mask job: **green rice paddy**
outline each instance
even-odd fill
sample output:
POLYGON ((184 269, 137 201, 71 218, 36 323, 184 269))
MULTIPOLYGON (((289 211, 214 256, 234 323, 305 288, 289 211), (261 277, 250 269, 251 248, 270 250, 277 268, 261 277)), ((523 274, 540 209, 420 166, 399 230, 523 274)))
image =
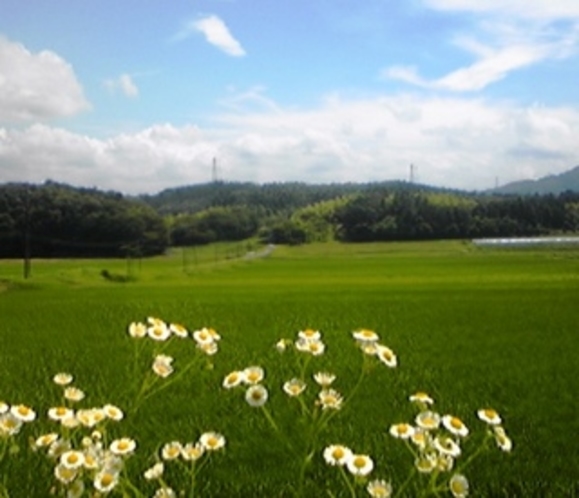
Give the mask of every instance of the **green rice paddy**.
MULTIPOLYGON (((492 407, 500 413, 514 450, 505 454, 493 445, 465 470, 473 496, 576 496, 579 492, 578 398, 579 356, 579 252, 577 248, 478 249, 465 242, 346 245, 330 243, 291 248, 278 246, 268 257, 245 258, 246 246, 222 245, 177 250, 163 257, 139 260, 32 260, 32 279, 22 280, 22 261, 0 261, 0 401, 31 405, 39 416, 16 437, 20 449, 0 460, 0 472, 11 497, 48 497, 54 484, 53 463, 42 453, 29 450, 28 440, 57 427, 46 418, 46 410, 60 402, 60 392, 51 379, 58 372, 70 372, 87 396, 78 406, 99 406, 112 402, 127 412, 125 420, 110 426, 111 437, 130 436, 138 442, 137 452, 127 462, 127 471, 146 496, 153 496, 158 486, 141 478, 164 442, 196 440, 203 431, 219 431, 228 441, 223 452, 216 452, 197 477, 197 497, 294 496, 302 462, 286 447, 261 412, 245 403, 243 390, 225 390, 221 384, 227 373, 253 365, 263 366, 270 395, 266 406, 298 453, 309 446, 310 431, 300 415, 299 404, 281 390, 282 383, 298 374, 290 352, 280 353, 273 347, 280 338, 295 339, 297 332, 310 327, 321 331, 327 348, 322 356, 310 358, 307 374, 326 369, 336 374, 335 388, 349 400, 318 437, 316 453, 304 472, 304 497, 351 496, 335 468, 325 464, 321 451, 330 444, 340 443, 374 458, 375 467, 370 477, 390 480, 396 494, 414 463, 404 443, 388 434, 391 424, 412 420, 417 413, 407 396, 424 390, 434 398, 436 411, 458 415, 472 431, 464 443, 465 458, 476 449, 486 425, 475 417, 478 408, 492 407), (135 368, 134 341, 127 333, 128 324, 152 316, 185 325, 190 331, 211 326, 222 336, 216 356, 200 356, 192 341, 172 339, 165 352, 175 357, 175 371, 194 357, 198 363, 179 381, 146 400, 136 413, 129 416, 135 388, 148 373, 156 344, 146 344, 135 368), (372 329, 399 357, 395 370, 377 363, 351 399, 347 395, 355 387, 364 358, 350 332, 362 328, 372 329), (120 283, 102 278, 103 269, 126 280, 120 283)), ((167 481, 177 490, 187 487, 181 475, 167 462, 167 481)), ((425 478, 419 474, 403 495, 417 497, 425 478)), ((304 394, 310 406, 315 400, 313 381, 304 394)), ((368 496, 360 485, 357 496, 368 496)))

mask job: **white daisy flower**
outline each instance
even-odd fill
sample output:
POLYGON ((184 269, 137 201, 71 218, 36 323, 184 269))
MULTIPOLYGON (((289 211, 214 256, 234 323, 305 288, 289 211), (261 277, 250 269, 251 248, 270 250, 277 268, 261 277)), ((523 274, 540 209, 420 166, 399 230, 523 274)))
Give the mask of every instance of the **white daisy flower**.
POLYGON ((15 416, 11 412, 7 412, 7 413, 0 415, 0 436, 11 436, 17 434, 20 430, 23 424, 23 421, 15 416))
POLYGON ((172 460, 176 459, 181 455, 182 447, 181 443, 177 441, 173 441, 165 444, 161 450, 161 457, 165 460, 172 460))
POLYGON ((428 431, 419 427, 414 430, 414 432, 410 439, 414 445, 421 449, 424 449, 431 444, 431 437, 428 431))
POLYGON ((171 331, 168 326, 164 323, 158 324, 147 328, 147 335, 152 339, 160 342, 165 341, 171 337, 171 331))
POLYGON ((57 433, 50 433, 39 436, 35 441, 35 447, 40 448, 44 447, 48 447, 56 441, 58 440, 59 436, 57 433))
POLYGON ((203 455, 205 451, 205 447, 199 442, 197 443, 188 443, 182 447, 181 454, 184 460, 189 461, 194 461, 199 459, 203 455))
POLYGON ((485 422, 490 425, 499 425, 503 422, 500 416, 494 409, 490 408, 485 409, 481 409, 477 411, 477 415, 479 419, 485 422))
POLYGON ((243 372, 243 379, 246 384, 250 384, 252 385, 260 383, 264 379, 265 373, 263 368, 258 366, 251 366, 246 368, 243 372))
POLYGON ((355 340, 361 343, 374 343, 378 341, 379 337, 377 333, 371 330, 367 329, 361 329, 353 332, 352 334, 355 340))
POLYGON ((169 327, 170 331, 176 336, 182 338, 186 338, 188 335, 188 331, 183 325, 176 323, 171 323, 169 327))
POLYGON ((89 428, 93 427, 106 418, 105 414, 103 410, 99 408, 90 408, 88 409, 79 409, 76 413, 76 419, 84 426, 89 428))
POLYGON ((218 351, 218 346, 216 342, 211 342, 209 343, 199 343, 197 344, 197 348, 199 349, 207 355, 211 356, 216 354, 218 351))
POLYGON ((69 469, 77 469, 83 466, 85 458, 83 453, 79 451, 75 450, 69 450, 61 454, 59 461, 61 465, 69 469))
POLYGON ((330 386, 334 381, 336 377, 335 375, 327 372, 318 372, 313 375, 314 380, 317 384, 325 388, 330 386))
POLYGON ((263 406, 266 402, 268 398, 268 392, 266 388, 260 384, 256 384, 249 387, 246 392, 245 397, 247 403, 254 407, 258 407, 263 406))
POLYGON ((218 433, 214 432, 207 432, 202 434, 199 439, 199 443, 208 451, 212 451, 220 449, 224 447, 226 442, 224 436, 218 433))
POLYGON ((457 417, 449 415, 442 416, 442 423, 447 430, 453 434, 462 437, 468 436, 469 431, 465 424, 457 417))
POLYGON ((152 365, 152 369, 154 373, 160 377, 165 378, 171 375, 174 371, 172 364, 173 360, 174 359, 166 355, 157 355, 154 360, 152 365))
POLYGON ((68 385, 73 381, 73 377, 70 373, 60 372, 62 373, 57 373, 53 378, 53 382, 57 384, 63 386, 68 385))
POLYGON ((199 344, 208 344, 212 343, 216 340, 214 335, 209 328, 203 328, 194 332, 193 333, 193 337, 195 341, 199 344))
POLYGON ((391 368, 397 367, 397 358, 393 351, 389 348, 383 345, 377 344, 376 347, 376 355, 382 363, 391 368))
POLYGON ((436 462, 437 468, 441 472, 450 472, 454 466, 455 457, 445 454, 439 454, 436 462))
POLYGON ((124 414, 122 410, 116 406, 111 404, 106 404, 103 408, 103 412, 104 412, 107 418, 115 421, 119 421, 123 419, 124 418, 124 414))
POLYGON ((455 458, 461 455, 461 451, 460 447, 452 438, 445 436, 437 436, 433 442, 433 446, 442 454, 451 456, 455 458))
POLYGON ((65 484, 69 484, 75 480, 78 474, 78 468, 68 468, 61 464, 57 464, 54 469, 54 474, 58 481, 65 484))
POLYGON ((306 329, 298 332, 298 337, 306 341, 317 341, 321 339, 321 334, 319 331, 311 329, 306 329))
POLYGON ((441 418, 439 414, 435 412, 431 411, 425 411, 418 414, 415 419, 416 425, 421 428, 427 430, 435 430, 440 426, 441 418))
POLYGON ((344 466, 351 457, 353 452, 345 446, 341 445, 332 445, 327 447, 326 447, 323 453, 323 456, 327 464, 334 466, 344 466))
POLYGON ((358 476, 366 476, 373 470, 374 466, 373 460, 369 456, 365 455, 358 455, 354 454, 347 460, 346 465, 351 474, 358 476))
POLYGON ((61 421, 68 417, 74 417, 74 410, 63 406, 57 407, 51 407, 48 411, 48 416, 51 420, 56 421, 61 421))
POLYGON ((308 353, 314 356, 318 356, 323 354, 325 350, 325 344, 320 340, 305 340, 301 338, 295 342, 295 346, 298 351, 308 353))
POLYGON ((0 415, 1 415, 9 411, 10 407, 6 402, 2 401, 0 401, 0 415))
POLYGON ((412 425, 405 423, 399 423, 391 426, 389 431, 392 436, 397 438, 404 439, 408 439, 412 437, 415 433, 415 429, 412 425))
POLYGON ((155 480, 160 478, 163 474, 164 470, 164 466, 163 462, 158 462, 144 472, 144 476, 146 480, 155 480))
POLYGON ((450 480, 449 484, 449 488, 454 498, 463 498, 467 496, 469 492, 469 484, 467 479, 461 474, 454 474, 450 480))
POLYGON ((70 386, 64 389, 64 397, 70 401, 78 402, 79 401, 83 399, 84 399, 85 395, 83 391, 75 387, 70 386))
POLYGON ((421 473, 430 473, 437 467, 437 463, 438 459, 436 454, 428 453, 424 453, 415 459, 415 466, 417 470, 421 473))
POLYGON ((107 470, 103 470, 95 475, 93 482, 93 484, 96 490, 102 493, 107 493, 113 490, 118 483, 118 474, 109 472, 107 470))
POLYGON ((239 385, 245 381, 245 376, 244 372, 240 371, 233 371, 226 376, 222 382, 222 386, 227 389, 235 387, 239 385))
POLYGON ((126 438, 115 439, 110 445, 109 448, 111 452, 115 455, 120 456, 125 456, 130 454, 134 452, 136 448, 136 443, 133 439, 124 437, 126 438))
POLYGON ((161 327, 166 325, 164 321, 163 320, 156 317, 149 316, 147 319, 147 323, 152 327, 156 326, 160 326, 161 327))
POLYGON ((341 395, 336 390, 332 389, 323 389, 318 395, 318 402, 322 407, 323 410, 328 409, 340 409, 343 403, 343 399, 341 395))
POLYGON ((36 417, 36 413, 29 407, 25 405, 21 404, 19 405, 13 405, 10 409, 10 413, 23 422, 29 422, 33 421, 36 417))
POLYGON ((428 405, 433 405, 434 401, 427 393, 419 391, 409 397, 409 400, 416 403, 428 405))
POLYGON ((80 421, 79 421, 74 413, 74 412, 69 416, 65 417, 64 418, 60 420, 61 425, 66 428, 71 429, 78 427, 80 425, 80 421))
POLYGON ((100 449, 95 447, 90 447, 85 450, 84 457, 84 469, 94 470, 98 468, 102 465, 101 459, 102 453, 100 449))
POLYGON ((298 378, 294 378, 288 381, 283 384, 283 390, 290 396, 294 397, 300 395, 307 387, 305 382, 298 378))
MULTIPOLYGON (((280 353, 285 351, 287 347, 288 341, 284 339, 280 339, 276 344, 276 346, 275 346, 278 352, 280 352, 280 353)), ((291 344, 291 340, 289 343, 291 344)))
POLYGON ((388 498, 392 496, 392 487, 390 483, 384 480, 374 480, 369 482, 366 488, 370 496, 374 498, 388 498))
POLYGON ((163 487, 158 489, 153 496, 153 498, 175 498, 178 496, 177 495, 173 489, 169 487, 165 486, 163 487))
POLYGON ((138 322, 133 322, 129 324, 128 328, 128 332, 131 337, 136 338, 142 338, 146 336, 147 334, 147 327, 144 323, 138 322))
POLYGON ((493 428, 496 442, 500 449, 505 452, 510 452, 513 446, 512 441, 507 435, 503 427, 501 426, 494 426, 493 428))

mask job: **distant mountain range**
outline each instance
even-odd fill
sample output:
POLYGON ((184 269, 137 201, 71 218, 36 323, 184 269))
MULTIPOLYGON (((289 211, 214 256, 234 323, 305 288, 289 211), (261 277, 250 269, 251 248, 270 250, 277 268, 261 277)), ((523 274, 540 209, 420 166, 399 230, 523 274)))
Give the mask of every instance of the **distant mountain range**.
POLYGON ((568 190, 572 191, 579 192, 579 165, 574 168, 558 175, 551 175, 535 180, 527 180, 512 182, 497 188, 491 189, 487 192, 493 193, 516 194, 522 195, 529 194, 558 194, 568 190))

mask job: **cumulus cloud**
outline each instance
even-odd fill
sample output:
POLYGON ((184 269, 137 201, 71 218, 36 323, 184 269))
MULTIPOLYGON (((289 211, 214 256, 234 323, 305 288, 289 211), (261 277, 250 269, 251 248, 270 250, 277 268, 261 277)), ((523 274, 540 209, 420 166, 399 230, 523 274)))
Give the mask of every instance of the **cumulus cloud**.
POLYGON ((125 73, 114 79, 108 79, 104 81, 104 84, 107 89, 113 93, 119 91, 127 97, 130 98, 136 98, 139 94, 139 90, 135 83, 130 75, 125 73))
POLYGON ((16 123, 49 120, 55 118, 74 115, 90 108, 90 104, 85 98, 82 87, 77 79, 72 66, 55 53, 51 51, 45 50, 38 53, 32 53, 23 46, 0 36, 0 123, 16 123))
POLYGON ((416 95, 400 95, 358 100, 344 100, 338 95, 330 95, 317 108, 304 111, 283 108, 227 112, 223 113, 210 130, 191 126, 156 125, 135 133, 120 134, 107 139, 99 139, 40 124, 21 130, 0 129, 0 177, 5 181, 41 182, 47 179, 132 193, 156 192, 168 187, 211 181, 212 158, 217 158, 221 178, 228 181, 257 181, 357 182, 408 179, 410 163, 415 165, 415 177, 422 183, 455 188, 480 189, 494 186, 496 176, 503 182, 560 173, 578 164, 575 130, 579 129, 579 109, 563 107, 523 107, 477 99, 420 97, 416 95))
POLYGON ((246 53, 240 42, 236 40, 230 32, 226 24, 218 17, 214 15, 210 15, 199 19, 189 24, 186 29, 179 34, 176 38, 183 38, 187 37, 194 32, 201 32, 205 37, 207 42, 215 46, 224 52, 229 55, 238 57, 246 55, 246 53))

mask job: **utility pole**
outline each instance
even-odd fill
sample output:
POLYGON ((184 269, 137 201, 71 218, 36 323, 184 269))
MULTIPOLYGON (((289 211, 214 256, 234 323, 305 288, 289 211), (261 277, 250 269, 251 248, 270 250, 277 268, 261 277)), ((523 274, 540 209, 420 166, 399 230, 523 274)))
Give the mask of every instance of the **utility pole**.
POLYGON ((28 186, 26 186, 24 202, 24 245, 23 249, 24 249, 23 273, 24 279, 28 279, 31 274, 31 252, 30 243, 31 239, 30 232, 30 191, 28 186))
POLYGON ((414 183, 415 177, 415 168, 413 164, 411 164, 410 167, 410 172, 409 181, 410 183, 414 183))
POLYGON ((217 161, 215 157, 213 158, 212 171, 212 182, 215 183, 218 181, 217 166, 217 161))

